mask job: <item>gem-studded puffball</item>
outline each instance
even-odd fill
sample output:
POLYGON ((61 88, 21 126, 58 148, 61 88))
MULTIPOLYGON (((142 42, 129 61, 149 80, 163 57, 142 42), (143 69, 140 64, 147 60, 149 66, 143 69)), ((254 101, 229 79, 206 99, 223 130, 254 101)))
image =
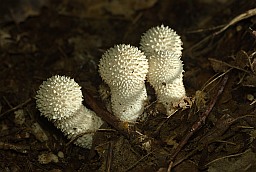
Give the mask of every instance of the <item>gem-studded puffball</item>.
POLYGON ((104 53, 100 61, 99 66, 99 72, 103 80, 107 83, 110 88, 111 92, 111 103, 113 113, 123 121, 132 122, 136 121, 137 117, 143 112, 145 103, 147 97, 145 85, 145 81, 148 70, 148 61, 144 53, 137 48, 133 46, 121 44, 122 45, 117 45, 111 48, 104 53))
POLYGON ((149 29, 141 38, 141 49, 146 55, 149 61, 149 71, 147 77, 149 82, 155 90, 157 97, 159 102, 165 105, 168 113, 175 107, 181 100, 185 98, 186 94, 185 92, 185 88, 183 84, 183 65, 181 60, 182 50, 182 42, 179 35, 177 35, 175 31, 167 26, 162 25, 149 29))
POLYGON ((71 116, 77 111, 82 103, 83 99, 82 95, 81 88, 74 80, 74 79, 69 78, 69 77, 56 75, 49 78, 41 84, 39 90, 37 91, 36 100, 37 107, 43 116, 47 117, 50 120, 59 120, 70 117, 71 116))
POLYGON ((167 109, 167 114, 170 108, 172 109, 173 104, 177 103, 185 97, 185 88, 183 84, 183 66, 182 62, 179 57, 175 54, 167 51, 159 51, 148 57, 149 59, 149 68, 148 77, 147 77, 149 82, 155 90, 157 97, 159 102, 165 105, 167 109))
POLYGON ((180 57, 182 53, 182 42, 179 35, 172 29, 167 26, 162 25, 160 26, 154 27, 150 29, 145 33, 143 35, 141 38, 140 45, 141 45, 141 49, 147 56, 155 52, 160 51, 168 51, 176 54, 180 57))
POLYGON ((86 108, 82 103, 83 99, 82 95, 81 88, 74 80, 68 77, 56 75, 48 79, 42 83, 38 91, 37 90, 36 101, 37 107, 43 116, 47 117, 48 119, 70 139, 74 139, 81 134, 84 133, 84 135, 80 137, 73 143, 84 148, 91 148, 92 144, 92 140, 93 135, 97 130, 104 122, 92 111, 86 108))

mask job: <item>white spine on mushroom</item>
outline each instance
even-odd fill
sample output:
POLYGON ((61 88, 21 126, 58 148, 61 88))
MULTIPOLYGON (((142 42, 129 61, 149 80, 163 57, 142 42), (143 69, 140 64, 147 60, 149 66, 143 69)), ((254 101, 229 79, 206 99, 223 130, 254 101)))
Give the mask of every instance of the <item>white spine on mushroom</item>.
POLYGON ((140 42, 142 51, 144 51, 149 60, 149 65, 148 80, 155 90, 157 95, 158 101, 162 103, 166 106, 168 114, 170 109, 184 98, 186 94, 185 92, 185 88, 183 84, 183 66, 182 62, 180 58, 182 54, 182 42, 179 35, 176 34, 176 32, 168 27, 162 26, 155 27, 148 30, 142 37, 140 42))
POLYGON ((105 52, 102 57, 99 64, 99 72, 103 80, 107 83, 110 88, 111 92, 111 99, 112 109, 113 113, 123 121, 132 122, 136 121, 139 115, 143 114, 145 102, 147 98, 147 95, 144 81, 145 81, 148 70, 148 62, 145 55, 138 48, 128 45, 121 44, 114 47, 105 52))
POLYGON ((146 56, 151 55, 155 52, 160 51, 168 51, 177 54, 178 57, 181 57, 182 53, 182 42, 179 35, 172 29, 167 26, 162 25, 160 26, 154 27, 150 29, 145 33, 143 35, 141 38, 141 43, 140 41, 141 47, 141 48, 146 55, 146 56))
POLYGON ((93 134, 104 122, 92 111, 83 106, 82 102, 83 100, 81 88, 74 80, 64 76, 60 76, 56 75, 48 79, 41 84, 36 96, 36 101, 37 107, 43 116, 47 117, 51 121, 53 122, 55 126, 61 130, 68 138, 72 139, 83 133, 86 133, 77 139, 74 143, 82 147, 86 148, 90 148, 92 144, 92 138, 93 134), (86 134, 91 131, 93 133, 86 134))

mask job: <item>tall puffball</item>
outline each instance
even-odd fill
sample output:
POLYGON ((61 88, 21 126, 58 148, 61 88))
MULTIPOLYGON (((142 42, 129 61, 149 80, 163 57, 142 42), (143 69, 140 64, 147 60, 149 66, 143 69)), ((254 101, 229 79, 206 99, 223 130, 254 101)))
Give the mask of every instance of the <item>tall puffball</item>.
POLYGON ((182 42, 179 35, 172 29, 168 27, 161 25, 150 29, 141 37, 140 48, 146 55, 149 61, 149 71, 147 77, 149 82, 155 90, 158 100, 161 103, 166 107, 168 113, 172 113, 175 108, 174 106, 186 96, 185 88, 183 82, 183 65, 181 60, 182 50, 182 42))
POLYGON ((144 53, 137 48, 133 46, 122 44, 114 46, 105 52, 100 60, 99 67, 99 72, 102 78, 105 82, 110 88, 111 92, 111 104, 113 113, 123 121, 130 122, 135 122, 138 117, 143 113, 144 109, 145 101, 147 100, 147 96, 145 84, 145 81, 148 70, 148 61, 144 53))

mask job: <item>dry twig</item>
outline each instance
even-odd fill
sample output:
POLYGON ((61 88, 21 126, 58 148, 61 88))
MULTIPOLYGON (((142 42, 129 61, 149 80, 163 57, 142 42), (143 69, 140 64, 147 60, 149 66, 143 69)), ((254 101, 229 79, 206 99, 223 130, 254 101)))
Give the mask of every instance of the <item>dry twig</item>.
POLYGON ((243 20, 251 17, 256 15, 256 8, 252 8, 254 9, 251 9, 239 15, 234 18, 221 29, 206 37, 200 41, 190 48, 191 53, 192 51, 193 50, 204 43, 210 40, 216 36, 220 34, 226 30, 233 25, 234 25, 239 22, 243 20))
POLYGON ((195 122, 189 131, 183 138, 179 144, 177 148, 176 148, 171 156, 169 166, 167 171, 170 172, 173 164, 173 162, 177 155, 188 141, 192 135, 202 127, 205 122, 205 121, 212 109, 216 103, 219 97, 224 90, 224 88, 226 84, 228 79, 228 75, 225 75, 222 81, 220 88, 214 97, 211 101, 209 105, 209 106, 204 113, 202 113, 198 120, 195 122))
POLYGON ((4 116, 4 115, 16 110, 20 108, 29 103, 32 99, 30 97, 29 99, 22 103, 12 108, 1 114, 0 113, 0 118, 4 116))
POLYGON ((110 113, 102 108, 102 106, 98 105, 98 104, 94 98, 87 92, 85 92, 85 95, 84 95, 86 103, 91 107, 96 114, 118 131, 127 138, 129 138, 129 131, 127 125, 128 124, 126 124, 110 113))

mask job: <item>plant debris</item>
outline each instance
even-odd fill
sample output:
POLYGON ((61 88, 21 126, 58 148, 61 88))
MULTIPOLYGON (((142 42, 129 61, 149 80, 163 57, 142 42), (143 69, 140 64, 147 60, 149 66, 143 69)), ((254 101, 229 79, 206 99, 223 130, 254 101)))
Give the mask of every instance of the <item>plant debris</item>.
POLYGON ((83 1, 79 0, 53 1, 42 0, 10 1, 5 0, 1 2, 0 43, 0 153, 0 171, 100 171, 133 172, 201 171, 251 171, 255 170, 256 124, 256 5, 254 0, 243 1, 237 0, 228 1, 224 0, 164 1, 153 0, 135 1, 122 1, 118 0, 104 1, 83 1), (150 28, 163 24, 171 27, 181 36, 184 51, 181 58, 184 65, 184 83, 188 97, 185 102, 190 107, 179 105, 178 109, 170 116, 166 116, 165 111, 161 105, 157 104, 154 89, 146 82, 146 86, 149 99, 142 118, 135 123, 123 123, 109 112, 109 87, 104 86, 98 72, 98 63, 103 53, 109 48, 121 43, 139 46, 140 36, 150 28), (81 148, 73 144, 74 140, 69 140, 45 118, 41 116, 36 107, 34 98, 41 82, 54 75, 65 75, 74 78, 82 87, 83 95, 85 100, 83 104, 87 106, 106 122, 95 134, 93 146, 91 150, 81 148))

